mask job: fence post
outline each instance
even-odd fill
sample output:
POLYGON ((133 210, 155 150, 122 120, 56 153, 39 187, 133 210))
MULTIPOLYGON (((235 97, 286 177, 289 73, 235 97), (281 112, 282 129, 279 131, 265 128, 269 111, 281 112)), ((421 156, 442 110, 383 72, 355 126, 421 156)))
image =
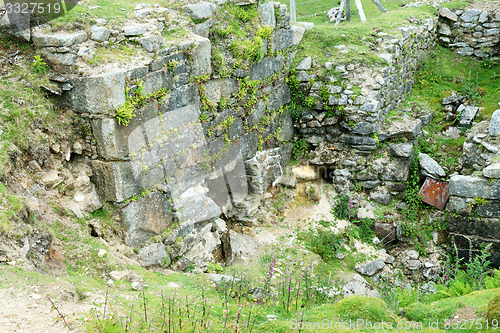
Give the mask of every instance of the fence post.
POLYGON ((296 5, 295 0, 290 0, 290 9, 291 21, 296 21, 296 5))
POLYGON ((358 10, 360 16, 361 22, 366 22, 366 17, 364 13, 362 5, 361 0, 355 0, 355 3, 358 10))
POLYGON ((351 20, 351 4, 350 0, 347 0, 346 3, 346 20, 349 21, 351 20))

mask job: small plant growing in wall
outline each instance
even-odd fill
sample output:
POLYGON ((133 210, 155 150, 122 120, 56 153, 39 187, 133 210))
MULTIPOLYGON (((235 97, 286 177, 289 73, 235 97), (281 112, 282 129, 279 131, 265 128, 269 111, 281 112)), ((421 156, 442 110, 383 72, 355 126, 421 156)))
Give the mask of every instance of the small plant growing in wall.
POLYGON ((335 198, 335 205, 332 209, 332 213, 336 218, 345 220, 349 220, 354 216, 355 208, 354 210, 354 205, 351 199, 345 194, 341 194, 335 198))
POLYGON ((149 101, 155 99, 159 101, 163 99, 167 95, 168 91, 164 88, 158 90, 149 94, 145 94, 143 84, 143 82, 139 80, 135 80, 136 88, 132 93, 131 88, 127 86, 125 90, 126 101, 122 106, 115 111, 115 116, 117 120, 120 125, 128 126, 132 118, 135 117, 135 110, 142 107, 149 101))
POLYGON ((273 28, 270 26, 263 26, 257 30, 256 35, 260 37, 265 40, 269 40, 273 32, 273 28))
POLYGON ((214 272, 219 273, 223 272, 223 268, 221 267, 219 263, 214 263, 216 264, 211 263, 207 263, 207 273, 209 273, 214 272))
POLYGON ((306 158, 308 154, 308 144, 305 139, 306 138, 295 138, 293 142, 293 148, 292 153, 295 160, 301 160, 302 158, 306 158))
POLYGON ((167 65, 166 63, 166 66, 169 72, 171 72, 178 66, 179 62, 176 60, 172 59, 172 61, 171 59, 167 65))
POLYGON ((35 73, 44 74, 48 73, 49 69, 50 69, 48 65, 42 58, 40 55, 35 55, 34 58, 32 65, 33 65, 33 72, 35 73))

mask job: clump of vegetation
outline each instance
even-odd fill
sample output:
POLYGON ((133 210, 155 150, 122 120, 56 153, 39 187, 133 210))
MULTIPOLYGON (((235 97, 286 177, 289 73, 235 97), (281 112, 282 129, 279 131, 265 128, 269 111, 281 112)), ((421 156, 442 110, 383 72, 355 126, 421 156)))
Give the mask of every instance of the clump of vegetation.
POLYGON ((297 137, 293 139, 293 147, 292 152, 293 158, 297 161, 299 161, 307 157, 308 153, 308 148, 309 146, 304 137, 297 137))
POLYGON ((128 126, 132 118, 135 117, 135 111, 145 105, 150 101, 154 99, 160 101, 168 94, 167 89, 163 88, 149 94, 145 94, 142 81, 138 80, 134 83, 136 83, 136 89, 132 92, 130 87, 126 87, 125 96, 126 94, 126 101, 121 107, 117 109, 115 117, 120 125, 128 126))
POLYGON ((234 58, 239 59, 247 59, 254 63, 260 61, 263 57, 262 49, 263 41, 261 37, 256 36, 253 41, 249 40, 234 40, 230 45, 230 50, 234 58))
POLYGON ((342 193, 338 196, 336 197, 334 206, 332 209, 332 213, 336 218, 340 219, 349 220, 355 216, 356 215, 356 211, 353 203, 351 199, 348 195, 342 193))
POLYGON ((214 69, 223 77, 227 77, 232 70, 238 68, 247 69, 251 65, 261 60, 264 56, 266 52, 264 48, 264 41, 269 40, 274 29, 268 26, 261 26, 256 5, 240 6, 234 6, 227 3, 217 12, 215 22, 219 22, 211 28, 210 37, 213 45, 212 52, 215 57, 212 61, 214 65, 214 69))
POLYGON ((0 182, 0 235, 5 234, 9 234, 14 231, 21 232, 21 228, 17 226, 14 230, 13 224, 14 222, 20 218, 16 216, 24 207, 24 204, 22 200, 15 195, 8 193, 6 188, 4 184, 0 182))
POLYGON ((374 221, 368 218, 360 221, 355 221, 346 229, 346 233, 351 240, 355 238, 360 240, 366 243, 372 243, 372 241, 376 235, 372 228, 374 221))
POLYGON ((50 68, 46 62, 42 59, 40 55, 35 55, 34 58, 34 60, 32 64, 34 73, 43 74, 47 74, 50 69, 50 68))
POLYGON ((419 149, 415 149, 410 162, 410 169, 409 176, 404 194, 405 201, 409 207, 404 212, 404 219, 402 222, 402 228, 406 236, 413 240, 414 248, 422 255, 426 255, 426 243, 432 239, 431 236, 432 226, 426 221, 421 218, 421 212, 422 204, 420 192, 420 177, 419 154, 419 149))
POLYGON ((317 254, 326 262, 332 261, 335 258, 335 254, 343 248, 344 238, 342 234, 335 232, 328 228, 319 228, 315 230, 310 228, 308 231, 299 233, 299 239, 303 241, 308 249, 313 252, 317 254))

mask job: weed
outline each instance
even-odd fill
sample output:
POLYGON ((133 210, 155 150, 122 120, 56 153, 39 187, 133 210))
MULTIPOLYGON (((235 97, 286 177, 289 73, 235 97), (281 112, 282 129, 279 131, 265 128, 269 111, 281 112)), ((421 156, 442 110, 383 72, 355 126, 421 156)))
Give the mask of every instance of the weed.
POLYGON ((335 234, 332 230, 320 228, 315 230, 310 229, 306 232, 299 232, 299 239, 304 241, 307 249, 317 254, 326 262, 332 261, 335 257, 336 252, 340 251, 342 248, 342 244, 345 240, 341 234, 335 234))
POLYGON ((485 91, 480 86, 480 81, 478 73, 476 73, 476 76, 471 76, 471 71, 469 71, 469 74, 466 80, 463 81, 459 91, 460 94, 464 96, 470 101, 477 101, 481 99, 485 95, 485 91))
MULTIPOLYGON (((491 262, 487 259, 490 255, 492 243, 482 247, 478 255, 472 256, 471 250, 469 253, 469 261, 465 263, 465 267, 467 275, 471 283, 476 290, 484 289, 485 285, 485 277, 487 273, 488 268, 491 262)), ((468 238, 470 249, 472 246, 470 238, 468 238)))
POLYGON ((483 206, 487 204, 488 202, 488 200, 484 198, 474 197, 473 199, 476 204, 480 206, 483 206))
POLYGON ((223 272, 223 268, 221 267, 219 263, 214 263, 216 264, 211 263, 207 263, 207 273, 209 273, 214 272, 219 273, 223 272))
POLYGON ((332 213, 336 218, 345 220, 349 220, 355 216, 355 212, 353 203, 351 199, 345 194, 341 194, 335 198, 335 204, 333 208, 332 209, 332 213))
POLYGON ((235 40, 231 43, 229 48, 233 56, 238 59, 250 60, 252 63, 259 62, 263 57, 262 49, 263 41, 261 37, 256 36, 253 41, 249 40, 235 40))
POLYGON ((405 220, 402 223, 402 227, 406 236, 412 239, 414 242, 415 249, 422 255, 426 255, 425 245, 431 238, 431 227, 427 221, 421 221, 420 217, 421 197, 419 193, 420 183, 419 149, 415 149, 410 162, 410 174, 406 185, 406 189, 404 193, 406 202, 408 206, 404 213, 405 220))
POLYGON ((308 153, 308 144, 305 139, 306 138, 295 138, 293 142, 293 147, 292 151, 293 157, 297 161, 307 157, 308 153))
POLYGON ((120 125, 128 126, 132 118, 135 117, 135 110, 142 107, 151 100, 155 99, 160 101, 162 99, 167 95, 168 91, 164 88, 161 89, 149 94, 144 94, 143 82, 139 80, 135 81, 136 89, 131 93, 131 88, 127 86, 125 91, 126 99, 125 103, 115 111, 116 113, 115 117, 120 125))
POLYGON ((360 221, 355 221, 346 229, 346 233, 349 238, 355 238, 360 240, 366 243, 371 243, 375 235, 375 234, 372 228, 374 221, 368 218, 360 221))
POLYGON ((260 28, 259 28, 256 33, 256 36, 260 37, 264 40, 269 40, 273 32, 273 28, 270 26, 264 26, 260 28))
POLYGON ((40 55, 35 55, 34 58, 34 60, 32 64, 33 72, 39 74, 47 74, 50 69, 50 68, 46 62, 42 59, 40 55))
POLYGON ((177 60, 171 59, 173 60, 170 60, 166 66, 169 72, 173 72, 174 69, 178 66, 179 62, 177 60))

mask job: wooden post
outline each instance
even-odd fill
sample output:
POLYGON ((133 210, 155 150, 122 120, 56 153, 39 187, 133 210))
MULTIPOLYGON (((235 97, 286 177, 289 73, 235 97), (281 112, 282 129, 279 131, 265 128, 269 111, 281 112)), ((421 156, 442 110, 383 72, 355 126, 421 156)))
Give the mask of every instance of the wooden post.
POLYGON ((385 13, 386 11, 387 13, 387 9, 381 4, 379 0, 372 0, 372 1, 381 11, 385 13))
POLYGON ((343 12, 344 7, 345 5, 345 1, 347 0, 341 0, 341 2, 339 8, 339 13, 338 11, 336 20, 335 25, 338 25, 341 19, 343 12))
POLYGON ((366 17, 364 13, 362 5, 361 0, 355 0, 355 3, 358 10, 360 16, 361 22, 366 22, 366 17))
POLYGON ((296 21, 296 5, 295 0, 290 0, 290 17, 291 21, 296 21))
POLYGON ((351 20, 351 4, 350 0, 346 0, 346 20, 349 21, 351 20))

